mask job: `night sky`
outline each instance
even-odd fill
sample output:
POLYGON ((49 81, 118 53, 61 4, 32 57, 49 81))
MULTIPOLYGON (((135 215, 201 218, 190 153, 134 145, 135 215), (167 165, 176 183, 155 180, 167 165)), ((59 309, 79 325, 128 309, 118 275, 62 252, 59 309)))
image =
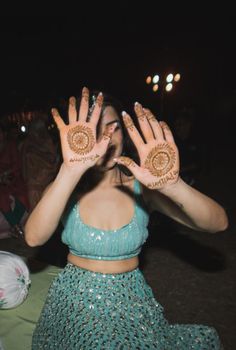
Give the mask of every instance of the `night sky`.
POLYGON ((169 72, 181 73, 181 79, 174 89, 165 99, 166 110, 173 113, 184 108, 193 108, 201 119, 205 119, 209 112, 215 114, 214 118, 220 120, 225 113, 232 114, 235 110, 235 84, 236 80, 235 67, 236 50, 235 29, 235 17, 230 9, 206 12, 193 10, 186 14, 173 12, 169 15, 149 5, 142 6, 110 2, 107 8, 91 2, 87 9, 74 12, 78 15, 44 16, 25 16, 1 17, 0 30, 1 54, 0 58, 1 114, 29 108, 37 108, 57 103, 58 99, 79 94, 83 86, 111 93, 123 101, 127 110, 131 111, 133 102, 137 100, 155 111, 159 111, 160 95, 152 92, 151 87, 145 84, 146 75, 158 73, 163 77, 169 72))

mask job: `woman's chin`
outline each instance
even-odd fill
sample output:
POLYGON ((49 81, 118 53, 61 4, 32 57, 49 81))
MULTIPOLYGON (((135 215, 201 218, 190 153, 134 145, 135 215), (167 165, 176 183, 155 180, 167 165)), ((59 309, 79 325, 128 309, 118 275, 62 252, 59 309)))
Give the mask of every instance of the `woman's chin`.
POLYGON ((113 169, 114 168, 118 165, 117 164, 114 160, 114 158, 116 158, 120 156, 121 154, 121 150, 117 149, 114 144, 113 146, 110 146, 104 156, 100 158, 98 162, 96 164, 100 169, 104 171, 113 169))
POLYGON ((108 160, 102 159, 99 160, 101 161, 96 164, 102 171, 105 171, 113 169, 117 164, 113 159, 108 160))
POLYGON ((114 162, 110 162, 103 165, 100 167, 105 171, 106 171, 114 169, 117 165, 117 163, 113 161, 114 162))

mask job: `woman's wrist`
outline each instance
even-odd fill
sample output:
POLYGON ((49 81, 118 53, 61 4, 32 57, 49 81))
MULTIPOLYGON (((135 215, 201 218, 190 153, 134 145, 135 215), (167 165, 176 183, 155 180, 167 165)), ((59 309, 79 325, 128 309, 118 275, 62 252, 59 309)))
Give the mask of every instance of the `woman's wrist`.
POLYGON ((77 167, 70 167, 68 166, 63 162, 61 165, 59 172, 59 174, 62 174, 62 176, 66 176, 67 177, 71 180, 76 179, 74 180, 79 180, 84 173, 85 172, 84 170, 77 167))
POLYGON ((182 185, 186 184, 185 183, 180 176, 176 182, 166 186, 158 190, 158 191, 167 196, 170 197, 172 193, 173 194, 177 192, 175 191, 178 191, 182 185))

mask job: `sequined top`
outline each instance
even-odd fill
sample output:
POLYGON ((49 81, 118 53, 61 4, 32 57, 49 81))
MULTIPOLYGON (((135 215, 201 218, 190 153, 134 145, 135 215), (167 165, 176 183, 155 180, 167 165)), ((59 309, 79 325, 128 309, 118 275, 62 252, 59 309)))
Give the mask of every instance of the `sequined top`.
POLYGON ((86 258, 100 260, 116 260, 127 259, 136 256, 140 253, 142 246, 145 242, 148 236, 148 230, 147 228, 149 217, 147 210, 143 201, 139 183, 136 179, 134 182, 134 195, 135 203, 134 214, 130 222, 119 229, 113 230, 102 230, 83 223, 79 211, 79 203, 72 203, 67 212, 63 218, 64 229, 62 233, 62 242, 69 246, 69 251, 74 255, 86 258))

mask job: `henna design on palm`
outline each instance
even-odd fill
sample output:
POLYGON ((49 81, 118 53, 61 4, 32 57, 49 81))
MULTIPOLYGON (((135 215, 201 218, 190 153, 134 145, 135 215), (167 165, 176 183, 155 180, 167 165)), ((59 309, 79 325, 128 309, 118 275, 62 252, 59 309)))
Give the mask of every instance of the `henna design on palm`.
POLYGON ((78 125, 69 130, 67 135, 67 139, 70 149, 76 153, 82 155, 84 155, 90 152, 93 148, 95 144, 95 139, 93 134, 91 128, 82 125, 78 125))
POLYGON ((126 166, 141 183, 151 189, 160 189, 168 185, 176 183, 178 181, 179 173, 179 153, 170 129, 166 123, 158 121, 151 111, 143 108, 141 104, 135 102, 135 113, 140 127, 140 131, 136 128, 132 119, 126 112, 123 112, 123 119, 129 135, 133 142, 137 150, 140 160, 140 165, 137 164, 130 158, 119 157, 116 161, 126 166), (146 121, 144 118, 145 115, 146 121))
POLYGON ((152 149, 148 155, 144 164, 145 168, 149 170, 152 175, 159 177, 163 176, 169 172, 173 167, 175 163, 176 157, 174 150, 167 143, 163 143, 158 145, 152 149))

